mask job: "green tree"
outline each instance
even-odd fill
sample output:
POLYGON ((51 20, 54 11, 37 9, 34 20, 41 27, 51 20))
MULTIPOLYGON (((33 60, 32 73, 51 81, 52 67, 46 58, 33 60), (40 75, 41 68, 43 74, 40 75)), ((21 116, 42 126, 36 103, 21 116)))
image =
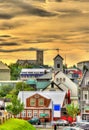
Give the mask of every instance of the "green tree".
POLYGON ((77 115, 78 115, 80 111, 78 105, 74 105, 74 103, 72 103, 66 106, 67 115, 68 114, 70 116, 74 119, 75 119, 77 115))
POLYGON ((16 96, 12 96, 14 97, 11 99, 11 104, 9 105, 7 105, 6 110, 10 113, 14 115, 16 115, 23 111, 24 109, 24 104, 20 102, 19 98, 18 100, 16 96))
POLYGON ((24 82, 18 82, 16 85, 16 96, 19 92, 20 91, 34 91, 36 89, 30 86, 24 82))
POLYGON ((4 86, 2 86, 0 90, 0 97, 4 97, 11 92, 9 91, 12 91, 13 87, 8 85, 4 86))
POLYGON ((22 66, 20 66, 16 63, 12 64, 10 64, 9 67, 10 68, 11 80, 17 80, 19 78, 21 69, 22 69, 22 66))

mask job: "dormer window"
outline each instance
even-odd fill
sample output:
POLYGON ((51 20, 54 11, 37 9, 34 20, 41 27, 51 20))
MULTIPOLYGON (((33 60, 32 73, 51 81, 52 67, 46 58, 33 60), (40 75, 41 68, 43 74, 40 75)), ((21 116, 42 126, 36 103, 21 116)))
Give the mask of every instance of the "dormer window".
POLYGON ((62 83, 62 78, 60 78, 60 83, 62 83))
POLYGON ((56 82, 59 82, 59 78, 56 78, 56 82))

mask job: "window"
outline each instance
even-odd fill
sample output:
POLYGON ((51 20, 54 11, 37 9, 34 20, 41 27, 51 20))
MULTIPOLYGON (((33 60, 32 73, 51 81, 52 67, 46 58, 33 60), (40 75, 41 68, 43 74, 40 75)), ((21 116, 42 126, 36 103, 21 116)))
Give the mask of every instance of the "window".
POLYGON ((63 82, 65 82, 65 80, 67 79, 63 78, 63 82))
POLYGON ((32 117, 32 110, 28 110, 27 113, 27 117, 32 117))
POLYGON ((88 91, 83 91, 83 100, 88 100, 88 91))
POLYGON ((59 78, 56 78, 56 82, 59 82, 59 78))
POLYGON ((31 98, 30 101, 30 106, 35 106, 36 104, 36 99, 35 98, 31 98))
POLYGON ((44 112, 44 110, 40 110, 39 113, 39 117, 41 117, 41 114, 45 113, 44 112))
POLYGON ((26 111, 24 111, 26 110, 22 111, 22 114, 21 112, 22 117, 26 117, 26 111))
POLYGON ((38 117, 38 110, 34 110, 33 113, 33 117, 38 117))
POLYGON ((62 78, 60 78, 60 83, 62 83, 62 78))
POLYGON ((87 99, 87 94, 85 94, 85 99, 87 99))
POLYGON ((41 98, 39 100, 39 106, 44 106, 44 100, 45 99, 41 98))
POLYGON ((57 68, 60 68, 60 64, 57 64, 57 68))

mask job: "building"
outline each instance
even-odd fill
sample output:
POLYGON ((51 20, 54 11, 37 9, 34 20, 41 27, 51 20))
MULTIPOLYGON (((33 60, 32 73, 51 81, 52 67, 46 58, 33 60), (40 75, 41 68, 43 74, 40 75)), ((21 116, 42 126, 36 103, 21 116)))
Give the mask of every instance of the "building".
POLYGON ((22 80, 8 80, 4 81, 0 81, 0 88, 4 86, 12 86, 14 88, 15 87, 17 83, 22 82, 22 80))
POLYGON ((39 65, 43 65, 43 51, 41 50, 37 50, 37 56, 36 54, 37 58, 36 64, 37 63, 39 65))
POLYGON ((32 118, 33 117, 37 117, 41 119, 42 120, 41 114, 45 114, 48 115, 44 118, 46 118, 46 121, 50 121, 53 119, 51 118, 55 118, 59 119, 63 113, 62 112, 62 108, 65 107, 66 99, 67 101, 66 96, 66 92, 52 92, 48 91, 44 92, 40 91, 32 92, 34 91, 24 91, 22 92, 23 91, 19 92, 18 97, 21 101, 22 102, 24 103, 24 111, 18 115, 17 116, 18 118, 22 118, 27 120, 32 118), (58 118, 57 115, 55 115, 53 116, 53 105, 54 105, 57 104, 59 107, 60 105, 60 110, 58 114, 58 118))
POLYGON ((28 80, 30 78, 37 78, 42 76, 52 71, 50 70, 52 69, 42 68, 31 68, 33 69, 27 68, 25 68, 21 70, 20 75, 20 79, 23 80, 28 80))
POLYGON ((69 68, 65 70, 65 74, 74 82, 77 84, 79 84, 81 81, 82 75, 82 71, 80 69, 76 68, 69 68))
POLYGON ((0 62, 0 80, 4 81, 9 80, 10 80, 10 70, 8 66, 1 61, 0 62))
POLYGON ((54 59, 54 71, 63 71, 63 58, 58 54, 54 59))
POLYGON ((77 65, 78 68, 83 71, 83 70, 85 66, 89 69, 89 61, 80 61, 82 62, 78 62, 77 65))
POLYGON ((80 92, 79 90, 80 99, 80 103, 81 115, 83 120, 88 120, 89 122, 89 71, 86 71, 83 76, 80 86, 80 92))
POLYGON ((43 50, 37 50, 36 53, 36 60, 19 60, 21 59, 17 60, 17 64, 25 66, 23 65, 32 65, 30 64, 35 65, 43 65, 44 58, 43 57, 43 50))
POLYGON ((61 72, 57 72, 55 75, 54 81, 59 87, 65 91, 69 92, 67 91, 70 90, 70 96, 71 102, 75 102, 73 103, 78 104, 78 85, 76 84, 71 80, 62 72, 60 71, 61 72))

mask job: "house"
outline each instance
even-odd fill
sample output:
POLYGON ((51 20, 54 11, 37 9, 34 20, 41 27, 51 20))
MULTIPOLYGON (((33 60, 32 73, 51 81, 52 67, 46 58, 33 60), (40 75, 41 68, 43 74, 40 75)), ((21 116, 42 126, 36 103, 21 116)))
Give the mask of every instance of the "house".
POLYGON ((45 91, 41 92, 43 91, 20 91, 18 95, 18 97, 21 101, 22 102, 24 103, 24 111, 18 115, 17 116, 18 118, 22 118, 27 120, 32 118, 33 117, 38 117, 42 120, 41 114, 45 114, 44 113, 48 116, 44 117, 46 118, 46 121, 50 121, 53 119, 51 118, 59 119, 62 114, 63 116, 63 110, 61 109, 65 108, 66 100, 67 100, 66 97, 66 92, 57 92, 51 91, 53 92, 48 91, 44 92, 45 91), (60 109, 59 113, 58 117, 53 116, 53 105, 56 104, 60 106, 61 110, 60 109))
MULTIPOLYGON (((68 77, 66 77, 68 76, 61 71, 59 71, 53 74, 51 73, 48 73, 45 75, 38 78, 37 79, 36 81, 34 78, 35 87, 36 85, 36 90, 41 91, 59 91, 61 92, 66 91, 67 94, 70 90, 70 96, 71 102, 75 102, 73 103, 78 104, 78 88, 79 88, 77 84, 76 84, 68 77)), ((27 83, 31 86, 32 86, 31 79, 27 80, 27 83)))
POLYGON ((84 66, 85 67, 89 68, 89 61, 80 61, 82 62, 78 62, 77 65, 78 68, 83 71, 84 70, 84 66))
POLYGON ((1 61, 0 62, 0 79, 1 81, 5 81, 10 80, 10 70, 8 66, 1 61))
POLYGON ((81 115, 82 119, 87 120, 89 121, 89 71, 86 71, 83 76, 80 86, 80 94, 79 92, 80 96, 80 103, 81 115))
POLYGON ((69 91, 67 90, 70 90, 70 94, 71 102, 75 102, 73 103, 76 104, 78 103, 78 85, 76 84, 71 80, 61 71, 59 73, 58 71, 55 75, 54 82, 62 89, 67 92, 69 91))
POLYGON ((76 68, 69 68, 65 70, 65 74, 74 82, 77 84, 79 84, 81 80, 82 76, 82 71, 80 69, 76 68))
POLYGON ((30 78, 36 78, 44 75, 52 71, 50 70, 52 69, 44 68, 30 68, 32 69, 28 68, 23 68, 20 73, 20 79, 23 80, 28 80, 30 78))

